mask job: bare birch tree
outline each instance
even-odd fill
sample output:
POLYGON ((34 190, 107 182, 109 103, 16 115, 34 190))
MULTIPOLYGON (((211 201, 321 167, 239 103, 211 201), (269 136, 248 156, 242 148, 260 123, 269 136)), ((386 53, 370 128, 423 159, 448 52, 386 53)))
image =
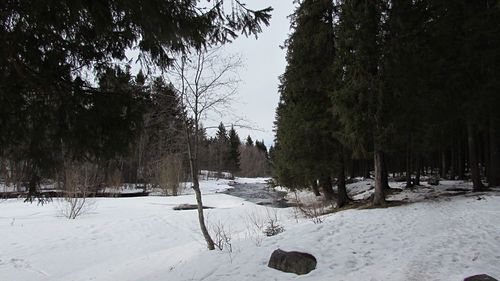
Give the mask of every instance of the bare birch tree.
POLYGON ((180 94, 182 103, 185 110, 185 131, 186 141, 189 157, 190 168, 192 180, 192 187, 195 193, 197 204, 198 217, 201 230, 207 244, 209 250, 215 249, 214 241, 210 235, 204 219, 202 197, 198 178, 199 172, 199 163, 198 158, 200 138, 199 132, 201 125, 201 121, 207 119, 208 114, 217 114, 222 115, 227 108, 236 93, 238 83, 240 82, 237 71, 242 65, 240 57, 223 54, 222 49, 219 47, 206 50, 194 51, 189 54, 185 54, 179 59, 174 62, 174 66, 169 73, 170 80, 180 94))

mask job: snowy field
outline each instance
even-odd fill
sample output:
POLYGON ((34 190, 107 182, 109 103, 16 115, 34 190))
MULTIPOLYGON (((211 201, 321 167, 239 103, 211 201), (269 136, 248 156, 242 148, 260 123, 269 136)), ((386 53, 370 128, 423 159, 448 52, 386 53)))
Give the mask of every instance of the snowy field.
MULTIPOLYGON (((316 224, 304 218, 297 218, 294 208, 280 209, 267 208, 219 192, 229 188, 229 180, 202 182, 204 205, 215 208, 206 210, 208 224, 222 226, 230 238, 231 250, 226 246, 223 251, 207 251, 199 229, 195 210, 173 211, 173 207, 182 203, 196 203, 192 194, 174 197, 98 198, 87 213, 74 220, 69 220, 60 215, 61 203, 55 202, 43 205, 27 204, 18 199, 0 200, 0 281, 73 280, 134 280, 149 281, 182 280, 305 280, 403 281, 442 280, 459 281, 468 276, 484 272, 500 280, 500 196, 498 192, 477 195, 437 196, 449 188, 470 188, 467 184, 445 181, 441 187, 399 192, 394 198, 415 203, 384 209, 351 210, 326 215, 322 224, 316 224), (277 248, 310 252, 318 259, 317 269, 303 276, 280 272, 267 267, 269 256, 277 248), (255 225, 275 216, 285 229, 283 233, 270 237, 264 237, 255 225)), ((364 198, 369 192, 370 182, 359 182, 349 186, 351 193, 364 198)), ((236 179, 240 182, 262 182, 266 179, 254 180, 236 179)))

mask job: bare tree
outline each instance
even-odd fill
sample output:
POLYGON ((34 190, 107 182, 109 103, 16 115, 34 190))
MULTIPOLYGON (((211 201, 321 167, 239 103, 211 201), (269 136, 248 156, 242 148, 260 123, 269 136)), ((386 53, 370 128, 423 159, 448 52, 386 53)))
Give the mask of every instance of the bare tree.
POLYGON ((183 176, 183 155, 180 153, 172 153, 166 155, 159 161, 157 161, 157 167, 155 172, 155 176, 152 181, 161 187, 162 187, 165 192, 165 195, 169 195, 177 196, 179 193, 183 176))
POLYGON ((238 56, 231 56, 226 54, 222 54, 222 49, 219 47, 206 50, 194 51, 190 54, 184 54, 180 59, 175 62, 169 77, 172 83, 177 89, 180 94, 182 103, 185 110, 185 133, 189 159, 192 182, 192 187, 195 193, 197 203, 198 217, 201 230, 207 244, 209 250, 215 249, 215 245, 206 226, 203 211, 202 197, 198 178, 199 172, 199 163, 198 158, 200 139, 200 129, 202 119, 206 119, 209 113, 215 113, 222 114, 236 93, 238 83, 240 82, 237 72, 242 65, 241 60, 238 56))
POLYGON ((269 161, 266 157, 265 153, 261 151, 254 146, 246 146, 244 145, 240 147, 240 170, 239 175, 245 177, 258 177, 267 176, 271 174, 269 161))
POLYGON ((62 182, 58 183, 62 189, 63 195, 60 206, 60 212, 69 219, 75 219, 79 216, 90 210, 94 202, 89 200, 90 190, 98 184, 102 180, 99 175, 99 170, 97 166, 89 163, 70 163, 69 161, 65 161, 61 176, 62 182))

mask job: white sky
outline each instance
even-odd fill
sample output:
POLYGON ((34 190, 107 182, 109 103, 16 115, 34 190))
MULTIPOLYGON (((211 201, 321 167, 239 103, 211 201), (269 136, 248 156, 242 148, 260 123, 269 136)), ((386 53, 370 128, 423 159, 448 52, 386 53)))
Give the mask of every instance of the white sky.
MULTIPOLYGON (((275 117, 275 110, 279 99, 278 88, 278 76, 284 72, 286 64, 285 58, 286 52, 280 48, 288 36, 290 23, 288 17, 294 10, 293 0, 271 0, 267 1, 247 0, 247 7, 254 9, 261 9, 271 5, 274 9, 269 27, 263 27, 263 32, 259 35, 257 41, 254 36, 248 38, 241 36, 226 48, 229 52, 242 54, 245 66, 239 71, 242 82, 239 86, 239 90, 233 106, 236 110, 235 114, 245 119, 254 127, 261 130, 252 130, 241 128, 236 129, 243 142, 249 134, 255 140, 264 140, 268 148, 274 141, 273 124, 275 117)), ((236 120, 222 120, 227 126, 236 120)))

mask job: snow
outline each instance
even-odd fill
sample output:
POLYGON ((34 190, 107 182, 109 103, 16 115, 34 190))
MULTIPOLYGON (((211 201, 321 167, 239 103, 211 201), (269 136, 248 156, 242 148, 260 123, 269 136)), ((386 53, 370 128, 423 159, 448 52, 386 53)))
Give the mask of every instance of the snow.
MULTIPOLYGON (((229 180, 201 181, 205 205, 215 208, 205 210, 209 226, 220 223, 231 237, 232 251, 207 251, 197 222, 196 210, 174 212, 173 207, 183 203, 195 204, 194 194, 171 197, 97 198, 91 211, 72 221, 60 216, 60 203, 56 202, 43 205, 27 204, 18 199, 0 200, 0 281, 47 280, 131 280, 144 281, 177 280, 397 280, 462 280, 467 276, 484 273, 500 279, 500 197, 498 192, 452 196, 436 196, 456 192, 446 190, 451 188, 470 189, 470 184, 461 182, 444 182, 438 187, 405 190, 394 195, 392 200, 403 200, 415 203, 383 209, 349 210, 326 215, 322 224, 314 224, 309 220, 295 217, 294 208, 280 209, 267 208, 219 192, 231 188, 229 180), (309 252, 318 258, 318 268, 304 277, 267 268, 268 257, 276 248, 309 252), (272 237, 264 237, 254 225, 255 221, 265 222, 275 215, 286 231, 272 237)), ((363 181, 349 185, 350 194, 369 193, 370 183, 363 181)), ((265 182, 265 178, 258 180, 236 178, 237 183, 265 182)))

